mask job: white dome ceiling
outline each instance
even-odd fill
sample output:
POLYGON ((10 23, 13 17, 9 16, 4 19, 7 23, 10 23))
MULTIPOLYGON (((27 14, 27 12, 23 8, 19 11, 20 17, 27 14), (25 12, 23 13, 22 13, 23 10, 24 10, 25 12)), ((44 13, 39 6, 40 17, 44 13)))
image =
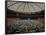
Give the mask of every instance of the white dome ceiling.
POLYGON ((39 11, 44 10, 45 6, 45 4, 41 2, 42 3, 38 2, 20 2, 16 1, 14 2, 8 2, 7 5, 8 9, 12 10, 16 12, 28 13, 37 12, 41 12, 39 11))

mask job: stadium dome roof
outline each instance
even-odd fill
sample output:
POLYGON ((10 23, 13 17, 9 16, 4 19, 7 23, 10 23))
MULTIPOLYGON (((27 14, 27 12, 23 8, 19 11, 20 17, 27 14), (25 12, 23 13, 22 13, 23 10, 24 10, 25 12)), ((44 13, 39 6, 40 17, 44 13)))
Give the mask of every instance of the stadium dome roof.
POLYGON ((32 2, 20 1, 13 1, 15 2, 10 1, 8 2, 7 3, 7 8, 14 11, 15 12, 27 13, 31 14, 29 13, 39 12, 43 10, 44 10, 45 6, 44 2, 32 2))

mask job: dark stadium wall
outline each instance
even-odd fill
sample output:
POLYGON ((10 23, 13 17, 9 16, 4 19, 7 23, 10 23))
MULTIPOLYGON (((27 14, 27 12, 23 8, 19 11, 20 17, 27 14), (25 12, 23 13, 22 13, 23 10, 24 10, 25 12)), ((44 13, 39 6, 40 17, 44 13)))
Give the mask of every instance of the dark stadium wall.
MULTIPOLYGON (((7 22, 8 24, 12 24, 16 23, 17 18, 16 20, 16 18, 7 18, 7 22)), ((36 22, 40 23, 44 23, 44 18, 37 17, 39 18, 35 19, 36 21, 36 22)), ((19 18, 18 20, 20 20, 19 18)))
POLYGON ((41 17, 42 18, 38 17, 36 20, 41 23, 45 23, 45 19, 41 17))
POLYGON ((16 22, 16 18, 7 18, 7 23, 10 24, 14 24, 16 22))

